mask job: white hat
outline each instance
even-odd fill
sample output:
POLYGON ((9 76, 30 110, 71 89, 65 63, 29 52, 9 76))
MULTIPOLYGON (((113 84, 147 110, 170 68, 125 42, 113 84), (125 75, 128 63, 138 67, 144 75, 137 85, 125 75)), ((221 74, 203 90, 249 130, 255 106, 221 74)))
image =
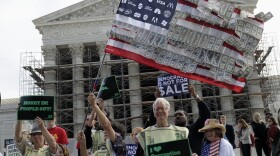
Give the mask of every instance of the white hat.
POLYGON ((30 134, 37 133, 42 133, 42 131, 41 131, 36 123, 35 122, 32 126, 32 128, 30 134))

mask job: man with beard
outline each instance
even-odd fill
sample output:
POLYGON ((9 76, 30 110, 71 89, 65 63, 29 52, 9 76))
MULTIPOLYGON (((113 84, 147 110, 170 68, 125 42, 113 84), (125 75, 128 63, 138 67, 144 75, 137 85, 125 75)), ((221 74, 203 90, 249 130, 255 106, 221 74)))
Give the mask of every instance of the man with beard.
POLYGON ((199 97, 195 91, 194 87, 191 85, 189 85, 188 88, 191 95, 197 102, 198 109, 199 111, 199 115, 198 119, 194 122, 192 124, 188 125, 188 116, 186 111, 182 110, 177 110, 174 115, 174 122, 176 126, 185 127, 187 127, 189 130, 189 138, 190 146, 192 150, 193 153, 197 153, 199 156, 200 154, 203 141, 204 134, 203 133, 199 133, 198 130, 204 127, 204 123, 209 117, 210 119, 210 110, 206 103, 199 97))

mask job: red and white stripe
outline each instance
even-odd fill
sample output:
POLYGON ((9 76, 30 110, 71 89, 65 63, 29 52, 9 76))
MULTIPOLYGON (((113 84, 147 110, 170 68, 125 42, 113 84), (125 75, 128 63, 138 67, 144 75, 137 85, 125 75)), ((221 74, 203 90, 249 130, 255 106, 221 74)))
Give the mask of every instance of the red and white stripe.
POLYGON ((156 60, 146 58, 143 54, 146 50, 141 50, 138 48, 130 44, 114 38, 109 38, 105 50, 105 52, 117 55, 128 58, 129 59, 134 60, 142 64, 144 64, 170 73, 176 75, 188 78, 193 79, 218 86, 221 87, 227 88, 236 92, 241 92, 244 86, 246 81, 245 78, 238 78, 232 75, 233 76, 228 79, 224 79, 220 81, 216 80, 216 79, 215 75, 211 72, 209 68, 206 68, 202 66, 198 66, 196 69, 194 73, 185 73, 179 70, 172 67, 160 64, 155 61, 156 60))
POLYGON ((201 20, 198 20, 194 18, 188 17, 187 18, 183 20, 181 19, 178 20, 176 24, 185 28, 199 30, 203 33, 203 29, 207 29, 207 32, 204 33, 209 35, 214 36, 218 38, 220 38, 224 40, 228 39, 231 36, 239 37, 235 32, 234 30, 229 29, 221 27, 217 25, 214 25, 205 21, 201 20))
POLYGON ((177 11, 183 12, 203 19, 207 19, 215 22, 216 23, 221 24, 223 23, 223 19, 215 14, 216 13, 212 13, 208 15, 205 15, 205 14, 196 8, 199 6, 206 6, 207 2, 208 1, 202 0, 200 0, 198 5, 184 0, 178 0, 177 3, 178 1, 176 8, 177 11))
MULTIPOLYGON (((223 28, 219 26, 215 25, 213 25, 204 21, 199 21, 193 18, 189 17, 185 19, 187 20, 178 20, 177 24, 187 29, 191 29, 202 30, 201 33, 204 33, 203 29, 208 28, 207 30, 207 34, 206 32, 205 35, 209 35, 223 40, 224 41, 225 41, 231 36, 239 37, 236 34, 234 30, 223 28)), ((218 49, 221 51, 216 51, 228 56, 244 62, 245 58, 244 60, 243 52, 230 45, 225 42, 224 42, 222 46, 222 48, 218 49)))
POLYGON ((209 156, 218 156, 219 154, 220 140, 218 140, 216 141, 212 143, 211 143, 210 147, 209 156))

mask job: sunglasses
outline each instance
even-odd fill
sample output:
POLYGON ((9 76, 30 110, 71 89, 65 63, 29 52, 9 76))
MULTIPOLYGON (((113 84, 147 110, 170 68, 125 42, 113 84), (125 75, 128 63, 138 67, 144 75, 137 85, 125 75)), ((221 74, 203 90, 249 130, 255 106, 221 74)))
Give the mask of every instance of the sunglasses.
POLYGON ((41 136, 43 134, 40 132, 36 133, 32 133, 31 136, 41 136))

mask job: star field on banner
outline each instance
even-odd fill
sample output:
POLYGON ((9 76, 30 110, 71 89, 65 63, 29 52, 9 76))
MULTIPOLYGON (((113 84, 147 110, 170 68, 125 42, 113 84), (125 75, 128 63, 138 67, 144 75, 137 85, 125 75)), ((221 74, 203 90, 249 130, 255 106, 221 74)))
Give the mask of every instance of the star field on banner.
POLYGON ((263 31, 263 23, 273 17, 271 13, 265 14, 261 12, 255 16, 239 8, 234 4, 218 0, 121 0, 116 15, 105 50, 105 52, 121 56, 175 75, 197 80, 221 87, 227 88, 236 92, 241 92, 248 78, 253 70, 253 61, 254 53, 261 38, 263 31))

